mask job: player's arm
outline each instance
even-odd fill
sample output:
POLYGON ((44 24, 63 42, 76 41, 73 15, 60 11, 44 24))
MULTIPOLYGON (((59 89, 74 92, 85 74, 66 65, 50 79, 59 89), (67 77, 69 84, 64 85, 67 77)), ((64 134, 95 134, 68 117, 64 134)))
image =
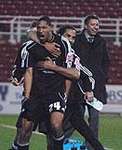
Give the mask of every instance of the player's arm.
POLYGON ((30 97, 31 88, 32 88, 33 74, 33 68, 35 67, 36 63, 35 56, 37 55, 34 55, 33 50, 34 52, 33 48, 30 52, 29 50, 28 60, 28 64, 27 62, 28 66, 26 69, 26 71, 24 77, 24 96, 28 98, 30 97))
POLYGON ((79 70, 80 72, 80 76, 78 81, 77 82, 79 86, 80 84, 81 91, 84 95, 84 99, 87 101, 89 101, 93 100, 94 95, 93 92, 95 81, 92 76, 92 74, 86 67, 81 64, 80 59, 77 55, 73 52, 74 53, 73 56, 74 57, 70 57, 72 56, 72 53, 70 53, 69 58, 66 59, 71 61, 69 61, 69 64, 71 64, 71 62, 73 62, 72 65, 73 66, 79 70), (73 59, 75 61, 72 61, 73 59))
POLYGON ((64 68, 57 65, 55 65, 51 67, 51 71, 52 70, 62 75, 71 79, 79 79, 80 75, 80 71, 79 71, 75 68, 64 68))
POLYGON ((70 89, 71 88, 72 80, 70 80, 66 79, 65 82, 65 94, 68 96, 70 89))
POLYGON ((84 91, 92 91, 94 88, 95 84, 95 80, 93 79, 93 75, 91 71, 88 70, 85 66, 81 65, 80 66, 80 78, 82 81, 82 86, 84 91))
POLYGON ((24 69, 22 70, 18 68, 14 68, 12 72, 12 74, 10 79, 11 83, 15 86, 18 86, 22 84, 23 83, 25 70, 24 69))
POLYGON ((80 71, 79 71, 75 68, 64 68, 56 65, 56 66, 52 69, 58 73, 63 75, 71 79, 79 79, 80 75, 80 71))
POLYGON ((18 69, 17 71, 18 71, 18 77, 17 75, 17 74, 15 74, 16 76, 15 78, 15 75, 11 81, 12 84, 16 86, 19 86, 22 82, 24 85, 24 96, 28 98, 29 98, 32 85, 32 81, 33 75, 32 76, 33 70, 32 68, 27 68, 25 72, 24 71, 24 75, 20 73, 22 72, 18 69), (20 75, 21 77, 20 79, 19 77, 20 75))
POLYGON ((33 68, 31 67, 30 67, 27 69, 26 70, 24 77, 24 96, 29 98, 32 85, 33 72, 33 68))
POLYGON ((80 78, 78 82, 78 87, 79 85, 80 91, 84 94, 84 98, 86 101, 90 101, 89 102, 93 100, 94 96, 93 89, 94 89, 95 81, 92 76, 92 74, 86 67, 81 65, 80 68, 80 78))
POLYGON ((80 58, 76 55, 74 50, 72 49, 70 44, 69 41, 68 42, 66 38, 62 39, 67 43, 69 52, 68 53, 66 59, 66 63, 68 68, 74 67, 75 68, 79 71, 79 75, 80 75, 78 79, 79 79, 78 82, 81 80, 82 80, 83 87, 83 91, 82 89, 84 95, 84 99, 88 101, 91 101, 93 99, 94 95, 92 91, 93 87, 93 84, 91 82, 92 74, 88 69, 81 65, 80 60, 80 58))
POLYGON ((23 47, 21 47, 17 54, 16 58, 15 59, 14 66, 12 71, 10 80, 11 82, 14 86, 18 86, 23 83, 24 76, 26 69, 25 68, 25 64, 23 67, 21 66, 22 60, 21 56, 22 48, 23 47))
POLYGON ((53 62, 49 57, 49 59, 44 61, 38 62, 38 64, 41 68, 42 67, 46 69, 49 69, 58 73, 62 75, 71 79, 79 79, 80 75, 80 71, 75 68, 65 68, 57 65, 53 63, 53 62))

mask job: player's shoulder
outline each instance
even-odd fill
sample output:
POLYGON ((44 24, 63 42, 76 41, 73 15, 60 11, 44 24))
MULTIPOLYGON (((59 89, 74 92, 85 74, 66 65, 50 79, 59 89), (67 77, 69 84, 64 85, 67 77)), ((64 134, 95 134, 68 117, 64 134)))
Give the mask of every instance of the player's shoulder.
POLYGON ((55 42, 61 44, 62 40, 61 42, 61 36, 57 34, 53 33, 54 38, 53 42, 55 42))
POLYGON ((68 48, 68 45, 65 39, 64 41, 64 38, 61 38, 63 37, 57 34, 55 34, 55 38, 54 42, 55 42, 60 45, 60 47, 61 51, 62 51, 66 52, 68 48))
POLYGON ((21 45, 21 49, 29 47, 33 45, 34 45, 35 42, 31 40, 29 40, 25 42, 21 45))
POLYGON ((67 43, 65 39, 61 36, 57 34, 54 34, 55 37, 54 42, 58 43, 59 44, 61 45, 59 46, 64 45, 62 46, 67 45, 67 43))
POLYGON ((24 50, 30 51, 34 49, 39 49, 41 46, 42 45, 32 40, 29 40, 24 43, 23 44, 21 48, 22 49, 26 49, 24 50))

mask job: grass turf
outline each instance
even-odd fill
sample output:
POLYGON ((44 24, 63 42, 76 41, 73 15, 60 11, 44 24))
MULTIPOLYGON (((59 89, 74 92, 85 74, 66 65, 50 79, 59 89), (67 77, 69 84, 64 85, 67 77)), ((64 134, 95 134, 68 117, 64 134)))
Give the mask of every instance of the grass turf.
MULTIPOLYGON (((113 150, 121 150, 122 148, 122 118, 118 116, 102 116, 104 117, 100 117, 100 139, 103 145, 106 145, 104 146, 110 148, 113 150)), ((1 125, 10 125, 15 126, 16 121, 17 117, 18 116, 0 115, 0 150, 6 150, 10 147, 11 143, 12 142, 15 135, 15 129, 12 129, 4 126, 4 127, 1 125)), ((46 139, 44 135, 36 135, 34 133, 31 139, 31 143, 30 150, 46 150, 46 139)), ((76 139, 79 139, 80 137, 80 135, 76 132, 75 131, 72 137, 76 139)))

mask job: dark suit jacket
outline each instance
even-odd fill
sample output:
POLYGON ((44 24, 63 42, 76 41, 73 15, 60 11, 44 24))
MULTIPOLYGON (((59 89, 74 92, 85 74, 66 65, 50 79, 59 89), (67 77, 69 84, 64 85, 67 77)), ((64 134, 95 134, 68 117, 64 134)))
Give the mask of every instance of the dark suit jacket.
MULTIPOLYGON (((106 43, 104 39, 98 34, 96 35, 93 43, 89 43, 86 38, 83 29, 83 31, 76 36, 76 40, 74 45, 74 49, 76 53, 80 58, 81 59, 81 63, 85 65, 93 74, 93 79, 94 77, 96 84, 95 82, 95 87, 94 91, 95 97, 102 101, 104 103, 106 103, 106 96, 107 98, 105 87, 106 82, 107 78, 107 74, 109 61, 108 52, 107 53, 106 43)), ((75 93, 78 89, 74 89, 75 93)))

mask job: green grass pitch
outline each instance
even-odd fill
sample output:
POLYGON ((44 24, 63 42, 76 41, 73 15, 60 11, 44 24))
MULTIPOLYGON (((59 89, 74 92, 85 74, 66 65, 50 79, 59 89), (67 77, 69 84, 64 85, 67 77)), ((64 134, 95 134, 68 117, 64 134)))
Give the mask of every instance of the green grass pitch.
MULTIPOLYGON (((100 118, 100 140, 104 146, 110 148, 110 150, 122 150, 122 118, 118 116, 103 116, 101 117, 100 118)), ((17 116, 1 115, 0 116, 0 150, 8 150, 8 149, 10 146, 12 141, 13 141, 15 134, 16 131, 15 128, 10 128, 8 127, 10 126, 14 127, 16 122, 17 116), (10 125, 8 126, 6 125, 10 125)), ((33 134, 32 138, 31 139, 31 143, 30 150, 46 150, 46 139, 44 135, 38 134, 33 134)), ((80 137, 80 135, 76 132, 75 131, 72 137, 72 138, 79 139, 80 137)))

